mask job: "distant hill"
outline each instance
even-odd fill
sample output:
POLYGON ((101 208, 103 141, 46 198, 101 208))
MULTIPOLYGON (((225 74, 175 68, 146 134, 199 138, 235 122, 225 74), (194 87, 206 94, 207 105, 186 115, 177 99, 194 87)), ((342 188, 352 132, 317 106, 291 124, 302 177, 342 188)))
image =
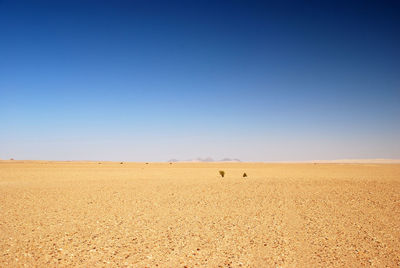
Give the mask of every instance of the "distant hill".
POLYGON ((214 162, 215 160, 213 158, 209 157, 203 158, 200 157, 196 158, 197 159, 193 161, 197 162, 214 162))
POLYGON ((335 160, 322 160, 308 161, 306 162, 325 163, 345 163, 364 164, 362 163, 371 164, 393 164, 400 163, 400 159, 339 159, 335 160))
POLYGON ((220 160, 218 161, 220 162, 241 162, 241 160, 236 158, 224 158, 220 160))
POLYGON ((214 160, 213 158, 209 157, 204 158, 198 157, 198 158, 186 160, 183 160, 171 159, 166 162, 241 162, 241 160, 236 158, 224 158, 220 160, 214 160))

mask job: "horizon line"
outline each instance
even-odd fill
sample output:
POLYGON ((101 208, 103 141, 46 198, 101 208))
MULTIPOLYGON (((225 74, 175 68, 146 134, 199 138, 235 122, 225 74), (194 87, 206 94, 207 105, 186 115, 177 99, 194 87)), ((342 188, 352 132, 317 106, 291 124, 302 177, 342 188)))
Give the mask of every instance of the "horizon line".
POLYGON ((169 161, 135 161, 113 160, 49 160, 43 159, 39 160, 25 159, 12 159, 0 159, 0 162, 63 162, 108 162, 131 163, 206 163, 210 164, 215 163, 267 163, 275 164, 283 163, 281 164, 290 163, 298 163, 311 164, 315 163, 324 164, 330 164, 328 163, 337 164, 345 163, 354 164, 400 164, 400 159, 382 158, 356 158, 328 160, 307 160, 293 161, 289 160, 277 161, 223 161, 201 161, 197 160, 169 161))

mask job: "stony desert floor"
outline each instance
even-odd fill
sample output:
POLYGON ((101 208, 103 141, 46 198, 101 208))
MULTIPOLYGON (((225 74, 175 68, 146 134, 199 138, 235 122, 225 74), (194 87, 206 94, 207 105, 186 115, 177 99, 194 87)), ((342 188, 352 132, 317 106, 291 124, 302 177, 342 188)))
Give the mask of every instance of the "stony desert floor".
POLYGON ((153 163, 77 162, 13 161, 0 161, 0 267, 55 267, 77 266, 84 267, 104 266, 163 267, 270 267, 363 266, 400 267, 400 164, 276 164, 248 163, 153 163), (226 171, 225 179, 219 176, 218 170, 226 171), (248 178, 242 178, 243 172, 247 172, 248 178))

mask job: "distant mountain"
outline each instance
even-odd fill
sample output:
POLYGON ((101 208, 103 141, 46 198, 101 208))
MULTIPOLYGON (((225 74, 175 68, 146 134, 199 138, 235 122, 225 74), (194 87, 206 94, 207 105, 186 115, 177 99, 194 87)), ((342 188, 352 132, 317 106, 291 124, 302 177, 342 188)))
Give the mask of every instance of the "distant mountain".
POLYGON ((220 160, 218 161, 220 162, 241 162, 241 160, 236 158, 224 158, 220 160))
POLYGON ((200 162, 214 162, 214 159, 210 157, 202 158, 198 157, 195 161, 200 162))
POLYGON ((171 159, 168 161, 166 162, 241 162, 241 160, 236 158, 224 158, 220 160, 216 161, 213 158, 209 157, 203 158, 199 157, 194 159, 183 160, 183 161, 175 159, 171 159))

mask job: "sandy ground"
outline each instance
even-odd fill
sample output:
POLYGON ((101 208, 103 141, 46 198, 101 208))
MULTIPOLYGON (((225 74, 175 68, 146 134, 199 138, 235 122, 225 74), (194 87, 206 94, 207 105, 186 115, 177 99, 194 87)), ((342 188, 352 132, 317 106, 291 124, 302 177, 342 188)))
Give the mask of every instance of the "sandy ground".
POLYGON ((0 161, 0 267, 30 266, 43 267, 82 266, 187 267, 205 266, 210 267, 262 267, 279 266, 288 267, 333 266, 352 267, 357 266, 400 267, 400 164, 262 164, 240 163, 146 163, 80 162, 42 162, 0 161), (219 177, 218 170, 224 170, 227 176, 223 179, 219 177), (247 178, 242 177, 243 172, 248 174, 247 178))

